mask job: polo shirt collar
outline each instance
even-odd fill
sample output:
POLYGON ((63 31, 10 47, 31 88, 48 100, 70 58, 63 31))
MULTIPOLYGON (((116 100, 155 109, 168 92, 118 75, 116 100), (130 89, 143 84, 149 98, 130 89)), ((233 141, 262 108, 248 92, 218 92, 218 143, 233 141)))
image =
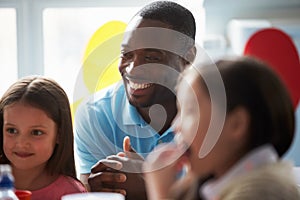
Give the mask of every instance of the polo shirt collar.
POLYGON ((278 160, 278 156, 273 146, 269 145, 265 145, 256 149, 255 149, 247 155, 240 161, 228 172, 222 177, 216 180, 212 180, 205 183, 204 183, 199 192, 208 199, 218 199, 217 197, 224 188, 230 181, 231 180, 248 172, 258 168, 261 166, 268 164, 274 163, 278 160))
POLYGON ((129 102, 127 96, 124 99, 124 107, 122 115, 123 121, 125 126, 126 125, 138 125, 143 127, 144 126, 148 126, 148 125, 143 119, 137 110, 136 107, 132 106, 129 102))

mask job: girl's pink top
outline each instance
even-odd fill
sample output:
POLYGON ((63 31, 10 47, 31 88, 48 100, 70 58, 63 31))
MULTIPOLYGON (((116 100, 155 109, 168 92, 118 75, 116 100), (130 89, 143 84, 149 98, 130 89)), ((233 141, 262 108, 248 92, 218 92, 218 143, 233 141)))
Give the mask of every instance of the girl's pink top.
POLYGON ((72 178, 72 177, 61 175, 54 182, 47 186, 41 189, 33 191, 31 191, 32 193, 31 200, 60 200, 63 195, 74 193, 82 193, 87 192, 84 186, 79 181, 72 178))

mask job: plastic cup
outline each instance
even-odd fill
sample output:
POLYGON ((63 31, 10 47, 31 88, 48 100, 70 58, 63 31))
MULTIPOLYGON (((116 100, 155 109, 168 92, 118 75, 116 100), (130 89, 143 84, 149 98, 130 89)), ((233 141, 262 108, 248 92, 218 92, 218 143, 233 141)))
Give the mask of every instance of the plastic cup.
POLYGON ((15 193, 19 200, 31 200, 31 195, 32 195, 31 191, 27 190, 16 190, 15 193))
POLYGON ((90 192, 86 193, 82 193, 70 194, 62 196, 61 200, 125 200, 125 199, 124 195, 118 193, 102 192, 90 192))

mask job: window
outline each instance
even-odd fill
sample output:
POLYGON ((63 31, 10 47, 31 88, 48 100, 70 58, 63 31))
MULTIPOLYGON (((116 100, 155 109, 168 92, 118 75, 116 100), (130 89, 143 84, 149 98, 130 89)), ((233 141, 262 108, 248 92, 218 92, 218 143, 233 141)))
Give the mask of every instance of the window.
POLYGON ((16 10, 13 8, 0 8, 0 64, 0 78, 1 82, 0 89, 0 96, 4 93, 11 84, 17 80, 17 51, 16 18, 16 10))

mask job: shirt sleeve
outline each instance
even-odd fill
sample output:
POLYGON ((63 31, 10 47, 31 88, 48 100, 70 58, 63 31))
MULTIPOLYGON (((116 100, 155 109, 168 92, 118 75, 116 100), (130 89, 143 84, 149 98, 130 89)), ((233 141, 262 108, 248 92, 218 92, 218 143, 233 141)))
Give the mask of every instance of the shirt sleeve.
POLYGON ((107 111, 107 105, 94 105, 88 102, 80 105, 76 113, 75 120, 75 137, 74 135, 75 143, 75 152, 78 157, 79 170, 78 170, 80 174, 90 173, 91 167, 95 164, 100 160, 106 158, 107 155, 116 154, 116 149, 113 143, 113 139, 114 131, 112 127, 114 126, 107 111))

